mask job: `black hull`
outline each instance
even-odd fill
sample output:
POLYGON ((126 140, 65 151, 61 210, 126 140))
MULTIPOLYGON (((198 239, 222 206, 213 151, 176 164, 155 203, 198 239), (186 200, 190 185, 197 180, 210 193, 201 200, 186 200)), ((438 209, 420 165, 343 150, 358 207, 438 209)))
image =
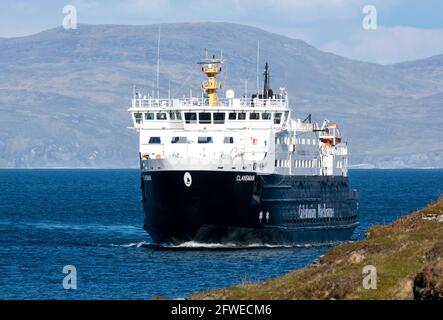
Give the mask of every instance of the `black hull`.
POLYGON ((302 244, 325 243, 349 240, 357 224, 357 198, 355 193, 349 191, 347 177, 257 175, 253 173, 214 171, 189 171, 190 183, 185 184, 185 171, 156 171, 142 174, 143 203, 145 214, 144 228, 156 243, 178 244, 189 241, 205 243, 266 244, 302 244))

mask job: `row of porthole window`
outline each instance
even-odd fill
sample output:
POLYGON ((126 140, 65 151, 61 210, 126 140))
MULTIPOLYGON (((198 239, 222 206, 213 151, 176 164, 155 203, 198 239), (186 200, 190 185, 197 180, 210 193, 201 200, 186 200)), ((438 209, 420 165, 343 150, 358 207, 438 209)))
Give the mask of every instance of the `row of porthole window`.
POLYGON ((315 145, 317 144, 317 140, 316 139, 304 138, 297 138, 296 141, 293 137, 285 137, 281 136, 277 137, 276 135, 275 139, 275 143, 278 144, 289 144, 290 142, 293 144, 295 144, 295 140, 297 143, 298 144, 302 144, 315 145))
MULTIPOLYGON (((293 167, 300 168, 315 168, 318 166, 318 162, 313 160, 294 160, 293 163, 293 167)), ((288 168, 290 164, 290 160, 275 160, 275 167, 286 167, 288 168)))
MULTIPOLYGON (((184 144, 193 143, 193 141, 188 139, 188 137, 184 136, 176 136, 171 138, 171 144, 184 144)), ((197 143, 202 144, 212 144, 213 142, 213 137, 207 136, 197 137, 197 143)), ((151 144, 160 144, 163 142, 162 141, 161 137, 150 137, 148 143, 151 144)), ((223 143, 226 144, 233 144, 234 142, 234 138, 232 137, 224 137, 223 139, 223 143)))
POLYGON ((314 168, 318 167, 319 163, 318 161, 310 160, 294 160, 294 167, 299 168, 314 168))
POLYGON ((275 167, 287 167, 288 169, 290 162, 289 160, 288 160, 275 160, 275 167))
MULTIPOLYGON (((294 160, 293 163, 293 167, 298 168, 319 168, 320 166, 320 162, 312 160, 294 160)), ((290 162, 289 160, 275 160, 275 167, 285 167, 289 168, 290 162)), ((343 168, 343 166, 344 166, 342 161, 337 161, 336 164, 336 168, 343 168)))
POLYGON ((297 138, 297 144, 306 144, 311 145, 309 144, 315 145, 317 144, 317 140, 316 139, 302 138, 297 138))

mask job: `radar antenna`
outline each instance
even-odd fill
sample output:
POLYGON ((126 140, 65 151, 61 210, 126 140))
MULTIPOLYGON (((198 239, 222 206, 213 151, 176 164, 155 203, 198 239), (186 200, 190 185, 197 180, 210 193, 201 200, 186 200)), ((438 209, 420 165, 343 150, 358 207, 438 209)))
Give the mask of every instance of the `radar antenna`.
POLYGON ((158 39, 157 46, 158 44, 157 51, 157 75, 156 82, 157 98, 160 99, 160 90, 159 86, 160 68, 160 48, 161 30, 161 26, 159 26, 158 33, 158 39))
POLYGON ((216 76, 222 72, 221 64, 225 61, 221 58, 216 58, 214 54, 211 58, 207 58, 202 61, 196 63, 202 66, 202 71, 208 78, 208 80, 202 83, 202 90, 204 91, 205 105, 212 106, 218 106, 219 102, 217 94, 217 90, 221 88, 221 84, 217 81, 216 76))

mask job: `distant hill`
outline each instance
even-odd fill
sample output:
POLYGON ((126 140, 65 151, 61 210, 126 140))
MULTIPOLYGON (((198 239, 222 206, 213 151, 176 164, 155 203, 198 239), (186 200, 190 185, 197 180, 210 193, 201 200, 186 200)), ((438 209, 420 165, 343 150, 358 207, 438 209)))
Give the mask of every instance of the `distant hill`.
MULTIPOLYGON (((304 118, 310 112, 318 122, 326 118, 339 122, 350 147, 352 165, 363 167, 443 167, 443 145, 437 134, 441 131, 443 100, 443 55, 421 60, 384 66, 352 60, 318 50, 305 42, 242 25, 226 23, 177 23, 161 25, 161 86, 164 97, 170 81, 172 95, 189 95, 190 88, 198 95, 203 77, 195 63, 202 57, 205 48, 216 53, 221 49, 226 62, 221 79, 227 88, 233 88, 237 95, 244 95, 246 80, 249 94, 256 88, 256 47, 259 39, 261 50, 261 64, 268 60, 271 68, 271 85, 276 91, 280 87, 287 87, 296 117, 304 118)), ((137 166, 137 134, 126 128, 132 124, 127 112, 133 84, 147 91, 151 91, 155 76, 158 26, 80 25, 77 30, 52 29, 27 37, 0 39, 0 167, 114 167, 137 166)))

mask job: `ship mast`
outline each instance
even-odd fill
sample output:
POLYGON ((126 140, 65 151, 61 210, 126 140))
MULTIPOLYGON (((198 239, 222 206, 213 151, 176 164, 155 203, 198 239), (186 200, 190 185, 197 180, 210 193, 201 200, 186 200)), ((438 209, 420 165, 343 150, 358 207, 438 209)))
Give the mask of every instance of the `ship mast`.
POLYGON ((221 84, 217 81, 216 76, 222 72, 221 64, 223 63, 223 58, 216 58, 213 54, 212 58, 207 58, 197 64, 202 65, 202 71, 208 78, 208 80, 202 83, 202 89, 205 95, 205 103, 210 106, 219 106, 219 102, 217 94, 217 90, 221 88, 221 84))

